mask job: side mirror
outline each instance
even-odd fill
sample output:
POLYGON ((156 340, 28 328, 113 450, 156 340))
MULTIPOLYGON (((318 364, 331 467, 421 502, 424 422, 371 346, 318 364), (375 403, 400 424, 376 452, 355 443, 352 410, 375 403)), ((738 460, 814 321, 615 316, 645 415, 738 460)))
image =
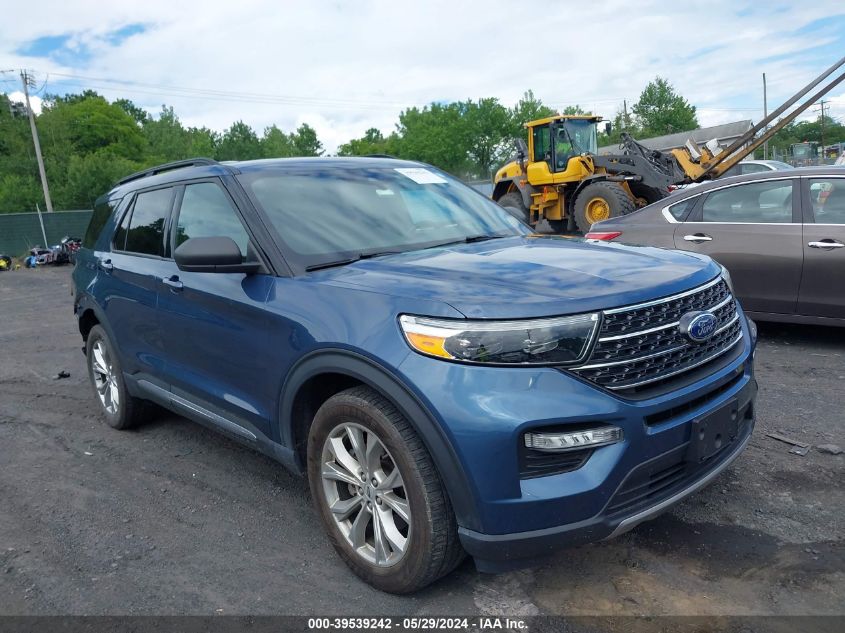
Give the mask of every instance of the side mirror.
POLYGON ((609 136, 611 134, 612 130, 612 125, 610 121, 606 121, 608 122, 605 122, 605 134, 609 136))
POLYGON ((262 267, 260 261, 244 262, 240 249, 236 243, 229 237, 202 237, 190 238, 174 250, 174 259, 179 269, 186 272, 233 273, 241 273, 250 274, 259 272, 262 267))

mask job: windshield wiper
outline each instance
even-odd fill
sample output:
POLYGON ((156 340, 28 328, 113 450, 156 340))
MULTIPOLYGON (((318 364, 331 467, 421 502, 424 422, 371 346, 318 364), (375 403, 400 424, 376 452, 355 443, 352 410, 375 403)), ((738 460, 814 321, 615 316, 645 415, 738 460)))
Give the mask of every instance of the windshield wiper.
POLYGON ((367 252, 355 255, 355 256, 338 260, 326 262, 322 262, 308 266, 304 269, 308 272, 322 269, 342 266, 354 263, 358 261, 386 255, 397 254, 403 252, 398 250, 389 250, 385 251, 367 252))
POLYGON ((507 237, 513 237, 513 235, 487 234, 481 234, 479 235, 469 236, 462 238, 433 244, 425 247, 427 249, 440 247, 449 245, 469 243, 477 243, 495 239, 499 239, 507 237))

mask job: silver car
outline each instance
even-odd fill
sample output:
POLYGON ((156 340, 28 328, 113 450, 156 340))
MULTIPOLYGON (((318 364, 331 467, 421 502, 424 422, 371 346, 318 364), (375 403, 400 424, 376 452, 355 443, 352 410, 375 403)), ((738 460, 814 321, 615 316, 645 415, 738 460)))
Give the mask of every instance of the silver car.
POLYGON ((631 214, 594 224, 588 238, 685 250, 711 256, 728 269, 743 307, 754 319, 845 326, 845 170, 828 166, 763 172, 717 180, 692 189, 684 190, 631 214))

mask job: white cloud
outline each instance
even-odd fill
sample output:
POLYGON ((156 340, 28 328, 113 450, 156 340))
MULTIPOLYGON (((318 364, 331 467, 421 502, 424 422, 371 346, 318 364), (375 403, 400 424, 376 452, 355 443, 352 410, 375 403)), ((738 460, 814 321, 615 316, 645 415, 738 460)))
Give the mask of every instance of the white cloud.
MULTIPOLYGON (((42 105, 42 99, 36 95, 30 95, 30 105, 34 113, 37 115, 41 113, 42 105)), ((25 103, 25 94, 21 91, 15 91, 8 94, 9 99, 13 102, 25 103)))
MULTIPOLYGON (((840 0, 777 4, 718 0, 676 8, 658 0, 634 3, 614 0, 588 5, 536 0, 521 3, 428 1, 415 4, 385 1, 286 3, 257 0, 235 3, 221 1, 116 3, 75 0, 55 3, 34 15, 26 4, 8 5, 0 29, 0 68, 27 67, 36 69, 41 79, 48 72, 123 79, 151 85, 122 87, 85 80, 72 88, 93 87, 110 98, 127 97, 155 112, 163 102, 173 106, 185 123, 223 129, 240 118, 260 131, 272 122, 289 131, 305 120, 315 127, 329 150, 373 126, 390 133, 402 107, 434 101, 495 96, 510 106, 527 88, 555 107, 578 103, 611 118, 626 98, 630 106, 646 83, 658 74, 669 79, 698 108, 703 125, 747 118, 759 119, 762 113, 761 72, 768 75, 770 110, 842 54, 836 47, 845 7, 840 0), (74 44, 94 52, 88 63, 66 65, 14 53, 26 42, 42 36, 75 33, 74 44), (112 47, 106 34, 131 23, 144 23, 148 29, 112 47), (174 87, 233 92, 237 97, 177 94, 174 87), (798 30, 820 20, 832 21, 833 28, 822 26, 810 35, 798 30), (815 61, 807 56, 808 44, 819 47, 815 61), (283 96, 267 100, 257 94, 283 96)), ((836 112, 844 110, 841 96, 836 112)))

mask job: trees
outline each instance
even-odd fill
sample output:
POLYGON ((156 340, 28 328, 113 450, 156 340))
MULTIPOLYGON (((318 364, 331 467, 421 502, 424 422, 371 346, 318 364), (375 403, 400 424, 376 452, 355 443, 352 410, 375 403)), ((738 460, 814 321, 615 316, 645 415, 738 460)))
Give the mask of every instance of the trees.
MULTIPOLYGON (((324 150, 316 131, 305 123, 289 135, 274 125, 266 128, 261 140, 249 125, 239 120, 221 135, 206 127, 185 127, 172 107, 163 106, 157 116, 150 116, 144 109, 126 98, 110 102, 94 91, 87 90, 81 93, 47 97, 37 121, 46 170, 55 207, 59 209, 91 208, 94 199, 106 191, 122 176, 155 164, 193 157, 215 157, 221 160, 243 160, 268 156, 321 155, 324 150)), ((0 214, 32 211, 43 199, 28 121, 25 116, 17 116, 7 97, 0 93, 0 214)))
POLYGON ((640 136, 650 137, 697 129, 699 125, 696 115, 696 108, 688 103, 682 96, 678 94, 667 80, 658 76, 646 86, 640 95, 639 99, 632 108, 640 136))
POLYGON ((217 160, 248 160, 262 157, 262 150, 259 139, 250 126, 239 120, 224 132, 217 147, 216 156, 217 160))
POLYGON ((492 177, 491 171, 492 167, 504 159, 510 148, 508 134, 511 128, 511 121, 508 110, 494 98, 483 98, 474 103, 470 100, 466 104, 466 110, 464 116, 464 124, 467 129, 467 153, 473 165, 474 175, 484 178, 492 177))

